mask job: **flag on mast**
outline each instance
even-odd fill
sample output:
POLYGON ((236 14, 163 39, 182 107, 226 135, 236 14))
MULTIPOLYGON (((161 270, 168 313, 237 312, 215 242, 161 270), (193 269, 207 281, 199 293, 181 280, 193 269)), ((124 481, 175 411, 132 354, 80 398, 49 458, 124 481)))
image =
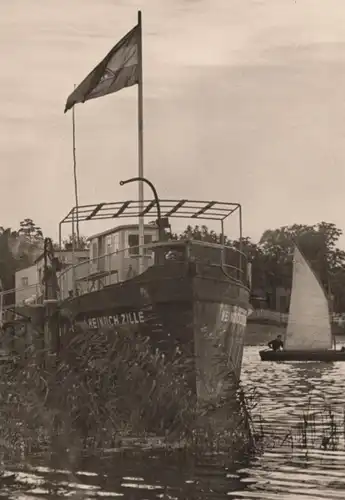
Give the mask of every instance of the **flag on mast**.
POLYGON ((116 92, 124 88, 138 84, 140 79, 139 54, 141 31, 139 23, 119 41, 107 55, 79 85, 70 95, 67 100, 64 111, 65 113, 77 103, 83 103, 88 100, 104 96, 108 94, 116 92))
MULTIPOLYGON (((77 103, 83 103, 88 100, 116 92, 124 88, 138 84, 138 177, 143 179, 144 175, 143 142, 143 93, 142 36, 142 20, 141 11, 138 11, 138 24, 120 40, 107 55, 68 97, 65 107, 65 113, 77 103)), ((139 243, 140 247, 139 258, 139 269, 142 273, 144 269, 144 256, 143 252, 144 240, 144 218, 142 214, 144 206, 144 184, 142 180, 139 183, 139 243)))

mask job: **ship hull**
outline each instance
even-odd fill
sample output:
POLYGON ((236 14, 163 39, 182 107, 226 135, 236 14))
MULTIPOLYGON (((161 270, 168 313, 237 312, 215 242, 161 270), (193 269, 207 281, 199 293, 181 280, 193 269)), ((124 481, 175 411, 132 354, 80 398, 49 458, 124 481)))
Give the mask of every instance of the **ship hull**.
POLYGON ((282 361, 309 361, 332 362, 336 362, 341 361, 345 362, 345 352, 333 350, 312 350, 308 351, 304 350, 275 351, 269 350, 263 350, 259 352, 262 361, 271 361, 275 362, 282 361))
POLYGON ((225 277, 220 268, 216 267, 206 273, 196 267, 179 263, 173 263, 163 268, 153 266, 141 275, 121 283, 105 287, 101 290, 79 296, 64 302, 60 307, 74 322, 82 324, 92 330, 105 328, 114 331, 114 335, 121 335, 121 331, 129 329, 142 337, 148 337, 153 350, 158 349, 168 357, 179 351, 184 356, 190 358, 193 368, 188 381, 200 400, 216 400, 223 396, 231 389, 236 389, 241 370, 247 313, 249 304, 249 293, 245 287, 225 277))

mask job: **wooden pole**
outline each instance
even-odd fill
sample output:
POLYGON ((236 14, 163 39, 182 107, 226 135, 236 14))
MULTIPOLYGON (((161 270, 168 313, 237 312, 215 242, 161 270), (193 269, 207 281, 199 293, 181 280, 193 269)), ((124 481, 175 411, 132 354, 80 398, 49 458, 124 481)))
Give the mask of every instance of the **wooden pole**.
MULTIPOLYGON (((77 248, 79 248, 80 241, 79 226, 79 214, 78 210, 79 206, 78 187, 77 176, 77 172, 76 149, 76 138, 75 115, 75 106, 73 106, 72 111, 72 134, 73 156, 73 163, 74 185, 75 196, 76 216, 76 228, 77 244, 77 248)), ((74 88, 76 87, 74 84, 74 88)))

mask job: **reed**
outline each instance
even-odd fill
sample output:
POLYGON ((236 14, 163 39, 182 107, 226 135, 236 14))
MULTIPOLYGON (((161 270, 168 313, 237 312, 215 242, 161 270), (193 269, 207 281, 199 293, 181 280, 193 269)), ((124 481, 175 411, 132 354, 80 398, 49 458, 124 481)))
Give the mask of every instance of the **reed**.
POLYGON ((326 450, 330 450, 334 451, 339 449, 344 442, 345 429, 344 428, 344 413, 338 409, 333 408, 332 405, 325 403, 323 407, 312 408, 310 401, 307 408, 303 413, 300 421, 297 427, 297 432, 291 431, 293 435, 296 445, 304 449, 319 448, 326 450))
POLYGON ((194 375, 194 360, 176 352, 168 358, 158 352, 153 352, 147 339, 134 335, 130 330, 116 336, 111 329, 89 330, 80 327, 64 336, 71 339, 60 351, 58 359, 32 345, 20 353, 14 367, 1 369, 0 442, 0 451, 11 454, 31 453, 42 448, 62 456, 68 452, 66 460, 73 461, 73 456, 87 450, 121 447, 131 437, 145 437, 162 436, 167 447, 179 441, 187 449, 197 451, 206 448, 216 453, 225 442, 228 448, 238 449, 249 448, 253 445, 252 421, 248 409, 253 404, 253 396, 246 397, 240 389, 231 407, 232 417, 225 433, 203 424, 202 414, 203 410, 198 404, 190 383, 194 375))
MULTIPOLYGON (((259 397, 256 402, 256 407, 254 416, 252 411, 252 417, 253 422, 252 427, 255 438, 256 445, 261 444, 261 451, 284 446, 288 446, 292 449, 297 448, 301 448, 307 450, 320 448, 319 449, 335 451, 345 447, 345 408, 341 408, 337 405, 330 404, 325 401, 322 405, 318 404, 314 405, 310 397, 296 424, 289 426, 287 419, 287 426, 286 433, 283 434, 281 430, 277 431, 271 425, 266 427, 264 420, 261 415, 259 397)), ((279 422, 280 427, 283 422, 279 422)))

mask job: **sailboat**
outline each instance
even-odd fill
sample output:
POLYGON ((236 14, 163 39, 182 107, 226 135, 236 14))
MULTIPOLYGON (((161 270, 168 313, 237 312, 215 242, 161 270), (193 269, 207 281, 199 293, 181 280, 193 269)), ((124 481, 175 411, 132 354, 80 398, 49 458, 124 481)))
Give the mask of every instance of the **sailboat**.
POLYGON ((334 349, 333 344, 328 300, 320 282, 297 246, 295 246, 293 264, 293 277, 288 322, 282 350, 276 351, 266 349, 259 352, 262 361, 345 361, 345 352, 334 349))

